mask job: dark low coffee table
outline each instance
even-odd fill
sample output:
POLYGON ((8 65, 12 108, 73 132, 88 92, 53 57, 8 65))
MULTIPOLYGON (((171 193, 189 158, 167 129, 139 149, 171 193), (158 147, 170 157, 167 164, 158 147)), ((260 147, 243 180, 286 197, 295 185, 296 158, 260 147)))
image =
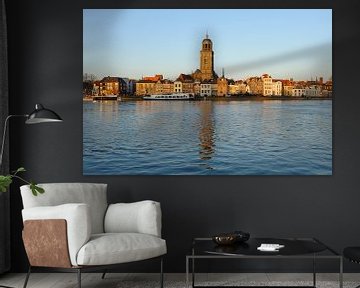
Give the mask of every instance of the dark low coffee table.
MULTIPOLYGON (((268 238, 250 238, 247 242, 225 246, 221 246, 214 243, 211 238, 195 238, 192 245, 191 254, 186 256, 186 287, 189 287, 189 269, 191 265, 192 283, 191 287, 204 287, 202 286, 195 285, 195 260, 206 259, 222 259, 226 258, 253 259, 313 259, 313 286, 293 286, 296 287, 316 287, 316 260, 323 259, 334 259, 339 261, 339 287, 343 288, 343 259, 341 255, 320 241, 314 238, 291 238, 286 239, 268 238), (263 243, 271 243, 284 245, 284 247, 275 252, 267 252, 256 250, 263 243)), ((248 287, 246 286, 234 286, 237 287, 248 287)))

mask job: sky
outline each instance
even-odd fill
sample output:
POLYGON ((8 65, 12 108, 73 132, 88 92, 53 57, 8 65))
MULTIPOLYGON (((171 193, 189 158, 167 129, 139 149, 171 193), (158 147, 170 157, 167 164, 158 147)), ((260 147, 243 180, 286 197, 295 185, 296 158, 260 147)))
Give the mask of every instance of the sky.
POLYGON ((174 80, 182 73, 189 74, 199 68, 201 44, 207 32, 213 43, 214 57, 214 70, 220 77, 224 68, 225 76, 234 80, 245 79, 251 76, 260 76, 265 73, 270 74, 273 78, 301 80, 310 80, 322 76, 326 80, 332 77, 332 9, 327 9, 83 9, 83 72, 96 75, 98 79, 107 76, 125 77, 133 79, 139 79, 161 73, 165 78, 174 80))

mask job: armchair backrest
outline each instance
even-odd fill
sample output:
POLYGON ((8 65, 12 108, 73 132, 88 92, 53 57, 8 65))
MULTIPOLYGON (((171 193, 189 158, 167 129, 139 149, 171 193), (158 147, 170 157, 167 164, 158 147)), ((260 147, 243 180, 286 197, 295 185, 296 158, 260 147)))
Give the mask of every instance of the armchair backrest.
POLYGON ((92 227, 92 233, 95 234, 104 232, 104 219, 108 204, 107 203, 107 184, 91 183, 50 183, 46 184, 39 184, 40 187, 44 188, 45 193, 34 197, 28 184, 20 187, 23 204, 24 209, 29 208, 43 206, 55 206, 70 203, 84 203, 88 205, 90 211, 92 227))

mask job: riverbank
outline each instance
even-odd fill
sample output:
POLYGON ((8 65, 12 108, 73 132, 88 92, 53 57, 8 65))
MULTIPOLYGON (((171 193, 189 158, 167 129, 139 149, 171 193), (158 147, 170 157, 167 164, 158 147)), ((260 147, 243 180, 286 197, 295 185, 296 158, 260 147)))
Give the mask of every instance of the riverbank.
POLYGON ((286 96, 263 96, 257 95, 255 96, 240 96, 220 97, 209 97, 198 99, 198 100, 219 101, 258 101, 279 100, 290 100, 288 101, 295 100, 332 100, 332 97, 312 97, 306 96, 308 97, 286 96))
MULTIPOLYGON (((299 101, 300 100, 332 100, 332 97, 327 97, 293 96, 266 96, 256 95, 254 96, 241 96, 219 97, 197 97, 193 100, 189 100, 192 101, 257 101, 280 100, 287 100, 291 101, 295 100, 299 101)), ((149 100, 145 100, 141 97, 134 96, 128 97, 122 96, 116 101, 147 101, 149 100)), ((82 99, 84 102, 88 102, 93 101, 93 99, 88 97, 82 99)), ((161 100, 164 101, 172 101, 170 100, 161 100)), ((105 100, 108 101, 115 101, 113 100, 105 100)))

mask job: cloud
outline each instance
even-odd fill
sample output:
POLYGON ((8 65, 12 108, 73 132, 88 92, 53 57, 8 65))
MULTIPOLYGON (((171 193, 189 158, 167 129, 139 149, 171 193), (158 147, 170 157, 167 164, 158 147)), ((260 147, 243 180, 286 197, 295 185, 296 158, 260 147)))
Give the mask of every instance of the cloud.
MULTIPOLYGON (((243 73, 250 71, 254 71, 254 69, 276 65, 280 63, 282 64, 296 60, 316 60, 319 66, 323 65, 328 67, 332 60, 332 42, 324 43, 314 46, 310 47, 306 47, 285 53, 273 55, 265 58, 260 58, 256 60, 241 62, 225 67, 227 73, 233 73, 241 71, 243 73)), ((331 75, 331 70, 327 72, 331 75)), ((293 71, 296 72, 296 66, 293 71)))

